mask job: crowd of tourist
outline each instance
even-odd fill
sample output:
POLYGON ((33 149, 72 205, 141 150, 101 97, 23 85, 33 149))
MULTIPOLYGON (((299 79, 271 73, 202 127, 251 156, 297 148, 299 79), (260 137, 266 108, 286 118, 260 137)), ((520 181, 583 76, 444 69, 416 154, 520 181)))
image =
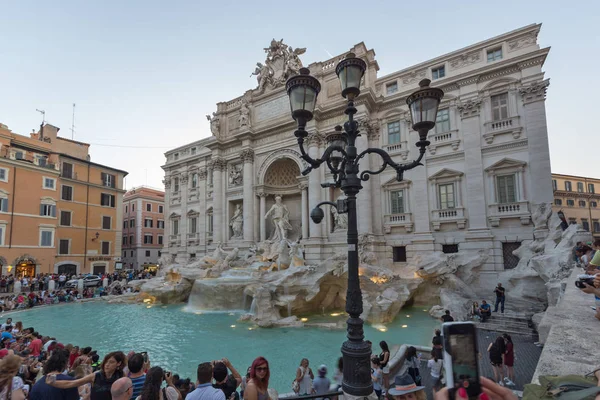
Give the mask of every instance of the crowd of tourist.
POLYGON ((578 277, 581 282, 578 287, 584 292, 595 296, 595 306, 591 307, 596 311, 595 316, 596 319, 600 320, 600 240, 596 240, 591 245, 591 246, 578 242, 574 250, 574 258, 584 270, 584 273, 579 275, 578 277))

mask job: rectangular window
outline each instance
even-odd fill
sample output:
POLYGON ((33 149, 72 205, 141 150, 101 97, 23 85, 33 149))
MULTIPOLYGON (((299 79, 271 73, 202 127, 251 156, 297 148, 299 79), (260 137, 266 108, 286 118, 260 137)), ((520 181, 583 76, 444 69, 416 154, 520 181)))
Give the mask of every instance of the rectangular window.
POLYGON ((576 225, 577 223, 577 222, 576 218, 569 218, 569 224, 572 225, 576 225))
POLYGON ((593 224, 593 231, 596 232, 600 232, 600 220, 596 219, 594 219, 592 220, 593 224))
POLYGON ((60 216, 60 225, 63 226, 71 226, 71 212, 69 211, 61 211, 60 216))
POLYGON ((567 199, 567 203, 566 201, 567 206, 574 206, 574 200, 572 199, 567 199))
POLYGON ((557 189, 557 182, 556 180, 552 180, 552 186, 554 191, 558 190, 557 189))
POLYGON ((445 66, 440 66, 440 67, 432 69, 432 80, 440 79, 441 78, 445 77, 445 66))
POLYGON ((37 165, 41 167, 45 167, 47 164, 47 157, 42 155, 37 155, 35 156, 37 163, 37 165))
POLYGON ((144 235, 144 244, 152 244, 153 242, 153 235, 149 234, 145 234, 147 235, 144 235))
POLYGON ((171 225, 172 227, 172 234, 174 235, 178 235, 179 233, 179 220, 173 220, 171 225))
POLYGON ((572 185, 570 181, 565 181, 565 190, 569 192, 573 191, 572 190, 572 185))
POLYGON ((0 211, 3 212, 8 212, 8 198, 0 198, 0 211))
POLYGON ((197 218, 195 217, 191 218, 190 217, 189 232, 190 233, 195 234, 197 231, 197 218))
POLYGON ((582 200, 580 200, 579 203, 579 207, 586 207, 586 201, 582 200))
POLYGON ((128 222, 129 221, 125 220, 123 222, 123 229, 126 229, 128 226, 128 222))
POLYGON ((164 207, 161 205, 159 205, 158 210, 158 212, 162 214, 164 211, 164 207))
POLYGON ((145 256, 148 257, 150 257, 150 251, 148 250, 145 251, 145 256))
POLYGON ((497 199, 498 203, 503 204, 512 203, 516 201, 515 175, 505 175, 496 177, 497 189, 497 199))
POLYGON ((157 228, 162 229, 164 229, 164 221, 162 220, 157 220, 157 228))
POLYGON ((406 247, 404 246, 397 246, 392 248, 393 252, 393 262, 405 262, 407 261, 406 252, 406 247))
POLYGON ((61 176, 65 178, 72 179, 73 179, 73 164, 65 162, 63 162, 62 167, 62 172, 61 176))
POLYGON ((71 186, 64 185, 62 186, 61 195, 61 199, 67 201, 72 201, 73 199, 73 187, 71 186))
POLYGON ((102 229, 108 230, 112 229, 112 218, 109 216, 103 216, 102 219, 102 229))
POLYGON ((179 192, 179 177, 178 179, 177 177, 173 179, 173 192, 175 193, 179 192))
POLYGON ((581 219, 581 223, 583 228, 585 231, 589 231, 589 223, 588 219, 581 219))
POLYGON ((448 254, 457 253, 459 252, 458 245, 459 244, 444 244, 443 243, 442 248, 443 253, 448 254))
POLYGON ((438 186, 439 190, 439 195, 440 209, 451 209, 456 207, 454 189, 454 183, 448 184, 442 184, 438 186))
POLYGON ((163 245, 163 236, 161 235, 157 235, 157 242, 159 245, 163 245))
POLYGON ((24 160, 25 158, 25 153, 21 151, 16 151, 15 154, 15 159, 18 160, 24 160))
POLYGON ((588 184, 588 192, 593 194, 595 193, 595 189, 594 184, 588 184))
POLYGON ((562 205, 562 200, 560 199, 555 199, 554 202, 555 205, 560 206, 562 205))
POLYGON ((508 118, 508 94, 506 93, 491 96, 491 100, 492 118, 493 121, 498 121, 503 120, 508 118))
POLYGON ((69 240, 67 239, 60 239, 59 242, 59 254, 64 255, 70 254, 69 253, 69 240))
POLYGON ((392 191, 390 192, 391 214, 400 214, 404 213, 403 191, 402 190, 398 190, 396 191, 392 191))
POLYGON ((512 269, 516 268, 519 262, 519 257, 512 253, 521 246, 521 242, 503 242, 502 247, 504 263, 504 269, 512 269))
POLYGON ((135 219, 130 219, 129 222, 129 227, 132 228, 135 226, 135 219))
POLYGON ((401 139, 400 134, 400 121, 395 121, 387 124, 388 140, 388 144, 396 144, 400 143, 401 139))
POLYGON ((127 238, 128 238, 127 236, 123 236, 122 239, 122 245, 127 245, 127 238))
POLYGON ((130 235, 129 238, 129 243, 130 245, 134 245, 134 235, 130 235))
POLYGON ((393 83, 386 84, 386 94, 389 95, 398 92, 398 83, 396 82, 391 82, 393 83))
POLYGON ((590 205, 592 208, 596 208, 597 206, 597 202, 595 201, 590 201, 590 205))
POLYGON ((0 168, 0 181, 7 182, 8 182, 8 170, 4 168, 0 168))
POLYGON ((102 206, 113 207, 114 209, 115 205, 115 196, 111 194, 101 193, 101 204, 102 206))
POLYGON ((110 242, 106 241, 102 241, 101 246, 101 254, 104 255, 109 255, 110 253, 110 242))
POLYGON ((130 253, 130 257, 134 257, 134 251, 131 251, 130 253))
POLYGON ((125 208, 125 212, 127 215, 128 211, 128 207, 126 204, 125 208))
POLYGON ((42 230, 40 233, 40 247, 53 247, 54 231, 46 230, 42 230))
POLYGON ((40 207, 40 215, 43 216, 56 217, 56 207, 55 205, 47 204, 41 204, 40 207))
POLYGON ((131 204, 131 212, 134 212, 135 210, 135 203, 133 204, 131 204))
POLYGON ((0 226, 0 245, 4 245, 4 226, 0 226))
POLYGON ((177 161, 179 158, 179 153, 175 153, 174 156, 173 155, 175 161, 177 161))
POLYGON ((583 182, 577 182, 577 192, 579 193, 583 193, 584 191, 584 186, 583 182))
POLYGON ((193 188, 197 188, 198 184, 198 175, 197 173, 193 173, 191 176, 191 187, 193 188))
POLYGON ((43 177, 43 187, 44 189, 55 190, 56 184, 56 179, 53 178, 43 177))
POLYGON ((449 109, 443 109, 438 111, 436 118, 435 132, 438 133, 447 132, 451 130, 450 123, 449 113, 449 109))
POLYGON ((195 155, 196 153, 196 147, 192 147, 191 150, 191 155, 195 155))
POLYGON ((150 219, 146 218, 144 221, 144 227, 149 228, 153 228, 153 221, 150 217, 150 219))
POLYGON ((500 47, 488 50, 487 51, 487 62, 491 62, 503 59, 502 58, 502 49, 503 48, 500 47))
POLYGON ((146 206, 146 211, 148 212, 152 212, 152 205, 151 203, 147 203, 146 206))
POLYGON ((115 188, 116 179, 115 175, 110 174, 102 172, 101 171, 101 175, 102 185, 106 187, 115 188))
POLYGON ((208 224, 207 222, 208 227, 208 231, 209 235, 212 235, 213 233, 214 223, 213 225, 214 219, 213 221, 213 216, 214 215, 210 214, 208 216, 208 224))

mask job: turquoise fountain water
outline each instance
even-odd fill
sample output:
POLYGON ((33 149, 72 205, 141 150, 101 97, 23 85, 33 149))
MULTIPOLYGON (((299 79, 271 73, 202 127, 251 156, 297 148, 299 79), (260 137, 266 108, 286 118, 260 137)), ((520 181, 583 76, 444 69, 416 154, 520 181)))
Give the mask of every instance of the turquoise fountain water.
MULTIPOLYGON (((90 345, 102 355, 109 351, 121 350, 126 353, 132 349, 148 352, 152 363, 195 380, 195 371, 198 363, 228 357, 241 374, 245 374, 247 368, 255 357, 264 356, 269 360, 271 368, 271 386, 281 393, 289 392, 296 369, 303 357, 309 358, 313 372, 323 363, 329 367, 331 379, 337 360, 341 355, 340 348, 345 338, 345 331, 314 328, 287 328, 263 329, 238 321, 239 313, 187 313, 181 305, 165 306, 121 305, 98 302, 46 307, 12 315, 15 321, 22 320, 25 327, 32 326, 42 334, 57 337, 63 344, 70 343, 82 346, 90 345)), ((404 309, 392 324, 365 327, 365 339, 374 342, 374 352, 379 353, 378 341, 386 340, 390 346, 406 343, 422 345, 430 344, 434 328, 440 324, 429 316, 424 307, 410 307, 404 309)), ((331 316, 308 316, 308 322, 329 322, 346 319, 343 314, 331 316)))

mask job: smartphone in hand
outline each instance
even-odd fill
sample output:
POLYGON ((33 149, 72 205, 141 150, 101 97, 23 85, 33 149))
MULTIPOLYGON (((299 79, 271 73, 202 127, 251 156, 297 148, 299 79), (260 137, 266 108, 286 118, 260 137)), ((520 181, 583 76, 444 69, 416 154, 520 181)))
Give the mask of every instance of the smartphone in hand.
POLYGON ((478 365, 477 331, 474 323, 470 322, 449 322, 442 325, 444 353, 444 365, 446 373, 446 385, 450 392, 451 398, 456 398, 455 391, 462 387, 467 391, 468 398, 477 398, 481 392, 478 365))

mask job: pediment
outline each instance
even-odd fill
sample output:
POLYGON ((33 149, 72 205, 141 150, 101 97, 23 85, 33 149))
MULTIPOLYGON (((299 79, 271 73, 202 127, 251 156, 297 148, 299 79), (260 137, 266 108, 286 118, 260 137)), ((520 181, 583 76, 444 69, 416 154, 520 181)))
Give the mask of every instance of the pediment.
POLYGON ((464 175, 464 173, 462 172, 447 168, 443 168, 443 169, 439 171, 433 175, 429 177, 429 180, 432 180, 446 178, 455 178, 464 175))
POLYGON ((178 218, 180 218, 180 215, 174 212, 170 214, 169 218, 173 219, 178 218))
POLYGON ((195 209, 190 209, 187 214, 187 216, 193 216, 198 215, 198 211, 194 210, 195 209))
POLYGON ((402 185, 407 186, 411 184, 413 182, 407 179, 406 179, 402 181, 398 182, 395 176, 384 183, 383 183, 384 184, 381 186, 387 187, 385 186, 402 185))
POLYGON ((484 170, 488 172, 499 169, 514 168, 519 168, 524 167, 528 164, 526 162, 509 158, 503 158, 503 159, 493 164, 484 170))

